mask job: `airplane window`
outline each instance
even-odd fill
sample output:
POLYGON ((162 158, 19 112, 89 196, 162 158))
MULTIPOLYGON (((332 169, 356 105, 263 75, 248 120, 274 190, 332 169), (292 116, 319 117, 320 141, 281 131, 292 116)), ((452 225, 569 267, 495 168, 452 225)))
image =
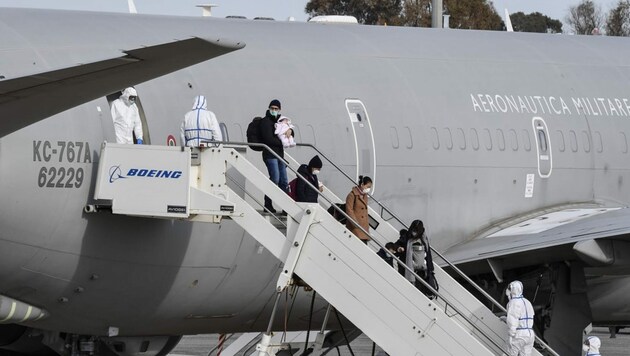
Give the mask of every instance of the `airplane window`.
POLYGON ((576 131, 570 130, 569 134, 570 140, 571 149, 573 152, 577 152, 578 149, 577 144, 577 136, 575 132, 576 131))
POLYGON ((529 131, 524 129, 522 132, 522 140, 525 150, 529 152, 531 149, 531 143, 529 133, 529 131))
POLYGON ((626 154, 628 153, 628 149, 627 138, 625 134, 626 133, 620 132, 620 145, 624 154, 626 154))
POLYGON ((226 124, 221 122, 219 125, 220 127, 221 132, 223 137, 223 141, 230 141, 228 130, 226 124))
POLYGON ((358 113, 356 113, 357 120, 360 122, 362 121, 362 118, 360 114, 358 113))
POLYGON ((590 138, 587 132, 586 131, 582 131, 582 136, 583 148, 586 153, 589 153, 591 149, 591 145, 590 138))
POLYGON ((519 147, 518 144, 518 140, 517 135, 515 130, 511 129, 508 133, 509 139, 511 143, 511 146, 513 151, 517 151, 519 147))
POLYGON ((603 143, 602 139, 601 134, 600 132, 595 132, 595 136, 594 134, 595 140, 595 144, 597 148, 597 152, 600 153, 604 152, 603 151, 603 143))
POLYGON ((559 130, 556 131, 557 135, 556 134, 557 138, 558 146, 560 152, 564 152, 566 147, 565 146, 565 142, 563 133, 559 130))
POLYGON ((392 145, 392 146, 394 149, 398 149, 399 147, 399 140, 397 130, 394 126, 391 126, 390 129, 390 137, 392 145))
POLYGON ((409 142, 406 147, 409 149, 412 149, 413 147, 413 140, 410 127, 406 127, 406 129, 408 136, 409 142))
POLYGON ((484 132, 483 137, 484 135, 485 146, 488 151, 492 150, 493 146, 491 136, 489 129, 484 129, 484 132))
POLYGON ((505 140, 503 131, 501 129, 497 129, 497 142, 498 148, 502 151, 506 150, 505 149, 505 140))
POLYGON ((438 150, 440 148, 439 137, 437 129, 435 127, 431 127, 432 137, 432 141, 434 150, 438 150))
POLYGON ((479 138, 476 129, 472 128, 470 131, 470 135, 471 145, 472 147, 475 151, 479 149, 479 138))
POLYGON ((444 128, 443 133, 444 131, 444 140, 446 147, 448 150, 452 150, 453 146, 453 141, 451 131, 449 128, 444 128))
POLYGON ((467 145, 466 146, 466 141, 465 134, 462 128, 458 128, 457 131, 457 138, 459 142, 459 146, 460 150, 465 150, 467 145))
POLYGON ((547 145, 547 138, 544 130, 540 129, 537 130, 537 131, 539 143, 540 153, 546 153, 548 148, 547 145))

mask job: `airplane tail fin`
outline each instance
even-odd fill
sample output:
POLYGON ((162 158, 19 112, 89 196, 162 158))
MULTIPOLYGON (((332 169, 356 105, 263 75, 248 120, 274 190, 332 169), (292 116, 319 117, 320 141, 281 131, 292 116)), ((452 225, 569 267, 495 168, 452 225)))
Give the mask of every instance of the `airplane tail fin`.
POLYGON ((129 13, 136 14, 137 14, 137 10, 135 5, 134 0, 128 0, 128 3, 129 13))
MULTIPOLYGON (((507 32, 514 32, 512 24, 509 13, 507 7, 505 10, 505 23, 507 32)), ((129 0, 131 1, 133 0, 129 0)))

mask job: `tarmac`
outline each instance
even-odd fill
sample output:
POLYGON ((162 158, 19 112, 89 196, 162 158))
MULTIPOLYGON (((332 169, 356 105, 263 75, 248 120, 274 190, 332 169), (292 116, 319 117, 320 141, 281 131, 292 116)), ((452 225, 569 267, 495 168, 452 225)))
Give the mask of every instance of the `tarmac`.
MULTIPOLYGON (((210 334, 206 335, 185 336, 177 347, 173 351, 170 356, 217 356, 216 350, 211 352, 217 346, 218 340, 218 334, 210 334)), ((602 342, 602 347, 600 351, 602 356, 625 356, 630 355, 630 329, 626 329, 622 330, 618 333, 616 338, 611 338, 607 328, 598 327, 593 329, 592 335, 598 336, 602 342)), ((364 335, 361 335, 350 344, 350 345, 355 356, 372 356, 372 341, 364 335)), ((341 346, 337 354, 337 350, 333 350, 327 355, 336 356, 352 356, 347 346, 341 346)), ((374 356, 382 356, 387 355, 377 345, 374 356)), ((229 344, 231 340, 228 340, 225 344, 225 348, 229 344)), ((253 349, 245 355, 249 356, 253 351, 253 349)))

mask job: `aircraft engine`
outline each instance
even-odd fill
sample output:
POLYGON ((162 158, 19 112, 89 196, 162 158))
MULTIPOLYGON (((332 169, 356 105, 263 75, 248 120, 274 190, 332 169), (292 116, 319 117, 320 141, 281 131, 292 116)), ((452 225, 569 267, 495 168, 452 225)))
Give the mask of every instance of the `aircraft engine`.
POLYGON ((183 336, 147 336, 125 337, 101 337, 71 334, 60 332, 38 330, 15 324, 0 325, 0 356, 46 356, 69 355, 92 356, 98 355, 105 356, 135 356, 139 355, 148 356, 165 356, 177 346, 183 336))

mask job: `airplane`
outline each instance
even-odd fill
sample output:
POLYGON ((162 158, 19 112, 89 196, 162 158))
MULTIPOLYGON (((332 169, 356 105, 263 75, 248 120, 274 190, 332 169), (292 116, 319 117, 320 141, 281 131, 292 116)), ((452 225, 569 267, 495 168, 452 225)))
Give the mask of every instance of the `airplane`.
MULTIPOLYGON (((472 276, 489 293, 499 299, 511 279, 521 279, 536 308, 544 338, 563 355, 579 351, 583 329, 590 325, 624 326, 630 323, 628 269, 628 141, 630 109, 627 39, 614 38, 265 21, 3 8, 0 14, 0 227, 0 299, 18 301, 18 306, 38 310, 17 319, 0 308, 0 353, 25 355, 67 353, 83 341, 152 342, 147 354, 162 355, 172 350, 182 335, 266 330, 280 262, 235 224, 209 224, 84 213, 84 206, 95 203, 93 193, 101 143, 116 142, 108 105, 125 86, 136 87, 147 145, 179 145, 179 127, 195 96, 205 94, 229 141, 244 142, 248 122, 264 113, 271 98, 282 100, 282 113, 294 119, 297 140, 317 146, 351 175, 367 174, 375 180, 373 196, 406 221, 423 219, 434 247, 472 276)), ((309 296, 297 295, 288 330, 307 329, 309 296)), ((344 194, 353 186, 326 164, 319 177, 329 189, 344 194)), ((315 152, 301 148, 289 154, 307 161, 315 152)), ((327 303, 317 300, 315 320, 321 320, 327 303)), ((248 157, 264 170, 258 153, 250 152, 248 157)), ((113 347, 116 354, 125 355, 124 347, 113 347)))

